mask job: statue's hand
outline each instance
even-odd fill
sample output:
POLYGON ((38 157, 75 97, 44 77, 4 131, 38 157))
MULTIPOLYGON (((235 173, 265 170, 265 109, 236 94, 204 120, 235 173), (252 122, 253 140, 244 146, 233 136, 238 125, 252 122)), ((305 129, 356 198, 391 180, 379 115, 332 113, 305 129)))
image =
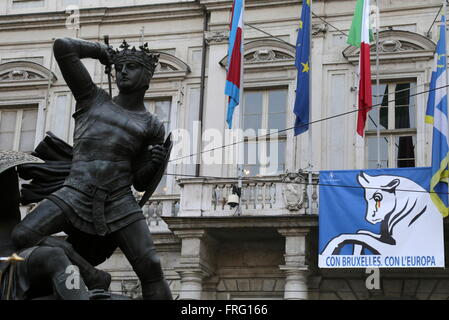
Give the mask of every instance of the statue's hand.
POLYGON ((112 61, 112 57, 111 53, 112 49, 108 46, 102 43, 100 43, 101 51, 99 60, 100 62, 101 63, 106 66, 110 66, 114 63, 112 61))
POLYGON ((149 147, 150 155, 151 162, 157 164, 163 164, 165 161, 167 153, 167 150, 161 145, 155 145, 149 147))

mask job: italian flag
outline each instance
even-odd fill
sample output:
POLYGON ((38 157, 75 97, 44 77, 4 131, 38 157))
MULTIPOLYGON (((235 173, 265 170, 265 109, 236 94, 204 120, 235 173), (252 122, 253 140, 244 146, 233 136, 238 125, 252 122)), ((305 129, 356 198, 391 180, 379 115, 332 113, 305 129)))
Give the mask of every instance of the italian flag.
POLYGON ((372 105, 371 69, 370 64, 370 36, 372 36, 370 32, 369 24, 370 0, 357 0, 356 7, 347 43, 360 48, 359 74, 360 76, 358 98, 358 108, 357 131, 358 134, 363 137, 367 115, 372 105))

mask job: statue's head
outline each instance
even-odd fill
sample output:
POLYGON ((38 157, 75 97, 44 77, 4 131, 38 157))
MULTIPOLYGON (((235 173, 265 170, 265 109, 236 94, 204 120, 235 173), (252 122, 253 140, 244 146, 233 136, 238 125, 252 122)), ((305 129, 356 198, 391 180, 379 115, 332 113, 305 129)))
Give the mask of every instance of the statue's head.
POLYGON ((138 51, 134 46, 131 50, 128 43, 124 40, 121 46, 122 50, 111 50, 111 56, 116 72, 116 81, 120 92, 130 93, 135 91, 139 91, 143 89, 148 89, 150 81, 154 73, 156 67, 158 63, 159 55, 151 52, 148 48, 148 44, 146 43, 142 46, 140 46, 138 51))

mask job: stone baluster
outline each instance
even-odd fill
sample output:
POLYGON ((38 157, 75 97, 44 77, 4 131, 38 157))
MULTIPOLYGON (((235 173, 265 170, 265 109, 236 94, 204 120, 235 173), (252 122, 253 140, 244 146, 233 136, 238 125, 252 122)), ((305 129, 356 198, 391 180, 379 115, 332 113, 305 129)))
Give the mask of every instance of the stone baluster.
POLYGON ((212 207, 214 211, 217 210, 218 202, 219 197, 218 196, 219 189, 218 185, 214 185, 213 187, 212 196, 211 203, 212 201, 212 207))
POLYGON ((312 189, 312 211, 314 214, 318 214, 318 203, 319 205, 318 197, 319 193, 318 192, 318 187, 316 182, 314 182, 312 189))
POLYGON ((255 187, 256 189, 256 208, 259 209, 263 209, 263 187, 264 187, 263 183, 257 183, 255 187))
POLYGON ((172 201, 172 216, 178 216, 178 214, 180 207, 180 202, 179 200, 176 200, 172 201))
POLYGON ((255 209, 256 207, 256 198, 255 189, 255 185, 254 183, 250 183, 249 185, 248 183, 249 193, 250 191, 249 205, 251 209, 255 209))
POLYGON ((271 200, 271 208, 274 208, 276 204, 277 199, 276 194, 276 184, 274 183, 272 183, 270 188, 271 200))

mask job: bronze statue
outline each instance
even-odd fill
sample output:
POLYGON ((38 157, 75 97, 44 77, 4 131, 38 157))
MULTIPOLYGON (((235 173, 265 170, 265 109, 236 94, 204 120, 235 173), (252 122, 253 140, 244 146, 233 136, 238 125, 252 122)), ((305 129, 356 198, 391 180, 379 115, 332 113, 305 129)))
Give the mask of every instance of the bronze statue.
POLYGON ((131 184, 139 191, 145 191, 156 179, 160 179, 159 173, 166 165, 168 152, 164 146, 165 130, 163 124, 153 115, 146 111, 144 104, 144 96, 158 62, 158 56, 150 52, 146 44, 137 49, 131 47, 124 41, 121 50, 112 50, 109 46, 77 39, 64 38, 55 40, 54 54, 64 78, 76 99, 75 124, 73 152, 67 178, 13 229, 12 238, 15 246, 19 248, 42 246, 62 248, 71 261, 79 267, 81 275, 89 289, 108 289, 111 280, 110 275, 93 267, 108 258, 118 245, 131 264, 141 283, 143 299, 173 299, 162 271, 161 265, 142 211, 132 193, 131 184), (119 95, 113 98, 95 84, 81 61, 84 57, 97 59, 106 66, 114 64, 119 95), (71 244, 49 236, 60 231, 67 233, 71 244))

